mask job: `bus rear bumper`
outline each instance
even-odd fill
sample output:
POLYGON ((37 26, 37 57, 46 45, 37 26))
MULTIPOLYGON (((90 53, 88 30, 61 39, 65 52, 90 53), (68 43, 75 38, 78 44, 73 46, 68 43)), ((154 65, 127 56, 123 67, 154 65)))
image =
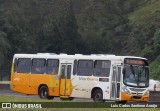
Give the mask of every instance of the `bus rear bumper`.
POLYGON ((145 95, 138 95, 132 94, 128 94, 124 92, 121 92, 121 100, 134 101, 147 101, 145 102, 149 101, 149 94, 145 95))

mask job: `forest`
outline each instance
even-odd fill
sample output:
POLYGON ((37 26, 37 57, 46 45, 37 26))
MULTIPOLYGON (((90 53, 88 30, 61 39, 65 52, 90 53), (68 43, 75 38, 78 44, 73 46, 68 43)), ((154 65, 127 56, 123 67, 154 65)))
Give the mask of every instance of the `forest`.
POLYGON ((13 55, 16 53, 50 53, 85 54, 107 54, 124 55, 139 56, 147 58, 149 60, 150 68, 150 76, 151 78, 160 80, 160 4, 160 0, 0 0, 0 68, 0 80, 9 80, 13 55))

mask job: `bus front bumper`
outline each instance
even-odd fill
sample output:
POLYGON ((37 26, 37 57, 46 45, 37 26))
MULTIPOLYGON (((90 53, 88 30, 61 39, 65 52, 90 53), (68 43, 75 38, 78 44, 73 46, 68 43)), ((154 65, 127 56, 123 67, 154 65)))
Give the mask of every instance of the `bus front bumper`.
POLYGON ((149 101, 149 94, 143 95, 130 94, 124 93, 126 92, 121 92, 121 100, 134 101, 147 101, 145 102, 149 101))

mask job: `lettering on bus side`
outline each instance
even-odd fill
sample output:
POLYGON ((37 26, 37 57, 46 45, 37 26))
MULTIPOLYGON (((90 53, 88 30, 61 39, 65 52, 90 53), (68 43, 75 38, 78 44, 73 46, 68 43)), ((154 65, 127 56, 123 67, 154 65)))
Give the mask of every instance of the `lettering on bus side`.
POLYGON ((88 77, 79 77, 79 80, 88 81, 98 81, 98 78, 88 77))

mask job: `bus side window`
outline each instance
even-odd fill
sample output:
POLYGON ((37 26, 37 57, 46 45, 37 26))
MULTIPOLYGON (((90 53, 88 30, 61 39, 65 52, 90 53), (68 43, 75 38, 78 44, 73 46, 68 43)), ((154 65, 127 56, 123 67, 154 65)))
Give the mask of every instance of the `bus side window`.
POLYGON ((31 65, 31 59, 29 58, 19 58, 17 62, 17 66, 16 69, 17 73, 30 73, 31 65))
POLYGON ((18 72, 17 71, 18 59, 16 57, 14 60, 14 72, 18 72))
POLYGON ((71 65, 68 65, 67 68, 67 79, 70 79, 71 77, 71 65))
POLYGON ((93 72, 93 61, 91 60, 79 60, 78 62, 77 75, 82 76, 92 76, 93 72))
POLYGON ((76 75, 77 73, 77 60, 74 60, 74 64, 73 71, 73 75, 76 75))
POLYGON ((44 59, 32 59, 32 64, 31 73, 34 74, 44 74, 45 72, 45 66, 46 60, 44 59))
POLYGON ((46 69, 46 74, 58 74, 59 64, 59 60, 49 59, 47 60, 46 69))
POLYGON ((96 60, 94 66, 95 70, 94 68, 94 76, 104 77, 108 77, 110 72, 110 67, 111 65, 110 61, 104 60, 96 60))

